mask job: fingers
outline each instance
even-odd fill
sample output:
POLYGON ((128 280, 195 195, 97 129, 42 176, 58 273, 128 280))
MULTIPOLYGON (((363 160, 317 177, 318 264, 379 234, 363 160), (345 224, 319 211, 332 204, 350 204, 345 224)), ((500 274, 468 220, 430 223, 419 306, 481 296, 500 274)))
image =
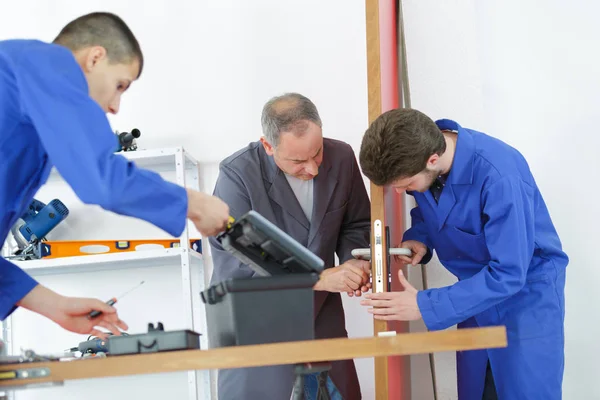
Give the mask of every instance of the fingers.
POLYGON ((111 315, 116 313, 116 309, 113 307, 97 299, 80 299, 81 303, 81 306, 85 309, 84 313, 88 313, 91 311, 100 311, 105 314, 111 315))
POLYGON ((356 268, 351 267, 344 271, 345 281, 346 284, 351 287, 353 291, 358 289, 364 283, 364 278, 360 269, 356 268))
POLYGON ((119 319, 119 320, 115 322, 115 325, 119 328, 124 331, 127 331, 129 328, 127 324, 123 321, 119 319))
POLYGON ((368 309, 368 312, 374 315, 391 315, 395 314, 395 310, 393 308, 389 307, 386 307, 382 308, 374 308, 368 309))
POLYGON ((121 333, 117 326, 114 324, 113 324, 103 320, 98 322, 94 325, 102 327, 108 330, 112 333, 117 336, 119 336, 122 334, 121 333))
POLYGON ((412 259, 410 257, 403 255, 399 255, 401 256, 394 256, 398 258, 396 259, 403 264, 410 264, 412 263, 412 259))
POLYGON ((229 220, 229 206, 216 196, 212 196, 190 190, 188 190, 188 212, 187 216, 191 219, 200 233, 205 236, 213 236, 225 231, 229 220))
POLYGON ((371 263, 368 261, 360 259, 352 259, 347 261, 341 265, 357 267, 367 274, 370 274, 371 270, 371 263))
POLYGON ((356 260, 360 262, 359 267, 362 269, 365 274, 369 275, 371 271, 371 263, 367 261, 363 260, 356 260))
POLYGON ((420 254, 422 253, 417 253, 413 258, 410 263, 410 264, 414 266, 419 265, 420 262, 425 254, 426 253, 420 254))
POLYGON ((225 229, 219 228, 206 228, 197 224, 196 223, 196 227, 201 234, 202 235, 207 237, 210 236, 214 236, 224 230, 225 229))
POLYGON ((416 292, 417 291, 408 281, 404 275, 402 270, 400 269, 398 272, 399 283, 402 285, 405 291, 412 291, 416 292))
POLYGON ((92 329, 92 330, 90 333, 91 336, 94 336, 104 340, 107 340, 108 336, 108 334, 97 329, 92 329))
MULTIPOLYGON (((364 271, 361 267, 352 264, 348 264, 345 269, 349 270, 352 274, 350 275, 354 275, 359 281, 357 282, 359 285, 365 283, 369 281, 369 274, 364 271)), ((356 280, 352 278, 352 280, 356 282, 356 280)))
POLYGON ((390 307, 390 303, 391 304, 389 300, 362 300, 360 304, 363 305, 373 307, 390 307))

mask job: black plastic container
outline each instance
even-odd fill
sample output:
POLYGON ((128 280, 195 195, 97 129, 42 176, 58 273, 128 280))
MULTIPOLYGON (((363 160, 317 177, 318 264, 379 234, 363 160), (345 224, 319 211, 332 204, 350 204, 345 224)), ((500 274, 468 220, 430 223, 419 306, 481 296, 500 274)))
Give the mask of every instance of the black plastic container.
POLYGON ((318 274, 292 274, 246 279, 230 279, 215 285, 202 292, 201 297, 206 306, 209 347, 213 348, 230 346, 260 344, 314 339, 314 295, 313 286, 318 280, 318 274))
POLYGON ((108 353, 112 355, 137 354, 181 350, 196 349, 200 349, 200 334, 190 330, 168 331, 164 331, 163 325, 159 322, 156 328, 150 323, 148 327, 148 333, 140 334, 117 336, 110 336, 107 343, 108 353))

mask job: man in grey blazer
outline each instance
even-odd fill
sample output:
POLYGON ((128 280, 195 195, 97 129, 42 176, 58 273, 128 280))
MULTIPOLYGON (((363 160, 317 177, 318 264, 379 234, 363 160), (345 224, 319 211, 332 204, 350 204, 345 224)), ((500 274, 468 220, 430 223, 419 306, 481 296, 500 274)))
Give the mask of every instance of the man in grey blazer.
MULTIPOLYGON (((311 101, 300 94, 289 93, 272 99, 264 106, 262 116, 263 137, 225 159, 221 164, 214 194, 228 204, 232 217, 238 218, 250 210, 255 210, 324 260, 326 268, 315 286, 315 338, 347 337, 344 312, 340 292, 356 296, 369 289, 370 263, 354 259, 351 255, 352 248, 368 248, 370 229, 370 204, 364 183, 352 148, 344 142, 323 137, 319 113, 311 101), (334 266, 334 254, 338 255, 340 266, 334 266)), ((218 393, 221 400, 253 399, 270 400, 289 400, 294 381, 293 366, 267 367, 224 370, 219 371, 218 393)), ((332 399, 356 400, 362 397, 353 360, 332 362, 328 386, 332 399)), ((230 278, 250 278, 255 275, 252 269, 226 252, 214 238, 209 238, 214 266, 211 285, 230 278)), ((312 376, 306 381, 307 399, 315 399, 317 377, 312 376)))

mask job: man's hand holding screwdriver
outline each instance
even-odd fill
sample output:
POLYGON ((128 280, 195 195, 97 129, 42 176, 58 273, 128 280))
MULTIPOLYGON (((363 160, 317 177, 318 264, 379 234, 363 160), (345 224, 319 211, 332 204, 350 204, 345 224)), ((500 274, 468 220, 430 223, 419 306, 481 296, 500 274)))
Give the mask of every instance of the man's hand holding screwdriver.
POLYGON ((193 190, 187 189, 188 197, 188 209, 187 216, 194 224, 200 233, 205 236, 214 236, 221 232, 225 231, 229 220, 229 208, 227 204, 217 197, 198 192, 193 190))

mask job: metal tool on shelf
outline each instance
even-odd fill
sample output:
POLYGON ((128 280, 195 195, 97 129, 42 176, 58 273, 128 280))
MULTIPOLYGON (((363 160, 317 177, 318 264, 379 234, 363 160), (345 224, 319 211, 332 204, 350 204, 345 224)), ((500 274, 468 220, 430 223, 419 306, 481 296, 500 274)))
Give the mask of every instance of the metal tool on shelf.
POLYGON ((69 215, 69 209, 57 198, 46 204, 34 198, 25 212, 24 212, 11 229, 11 233, 17 245, 17 249, 14 255, 6 257, 7 259, 26 260, 37 259, 41 258, 40 244, 46 240, 46 235, 51 231, 69 215))

